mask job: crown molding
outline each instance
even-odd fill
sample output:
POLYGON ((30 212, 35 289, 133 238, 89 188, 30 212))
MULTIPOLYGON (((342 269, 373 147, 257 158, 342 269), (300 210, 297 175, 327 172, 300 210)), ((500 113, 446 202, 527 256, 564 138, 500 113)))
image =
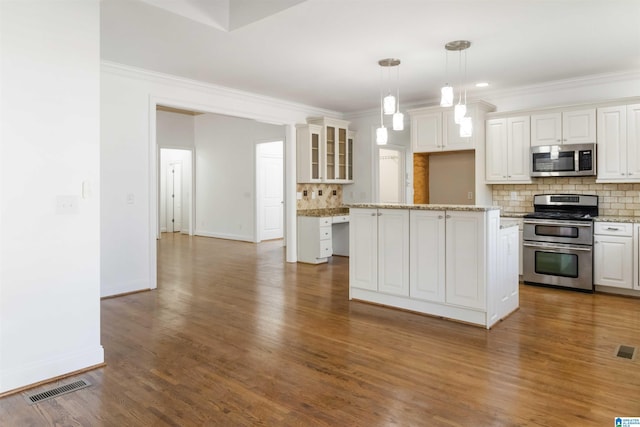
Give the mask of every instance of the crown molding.
POLYGON ((206 93, 213 96, 220 96, 229 97, 239 101, 247 102, 273 108, 274 107, 289 111, 309 117, 316 116, 324 116, 342 118, 343 114, 339 112, 320 108, 253 93, 223 86, 163 73, 140 68, 110 61, 101 60, 101 72, 158 84, 162 84, 206 93))

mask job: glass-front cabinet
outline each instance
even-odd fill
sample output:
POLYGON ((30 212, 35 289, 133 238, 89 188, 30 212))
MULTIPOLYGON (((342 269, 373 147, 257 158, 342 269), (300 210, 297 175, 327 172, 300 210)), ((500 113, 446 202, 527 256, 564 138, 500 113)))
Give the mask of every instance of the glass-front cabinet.
POLYGON ((307 125, 298 125, 297 130, 297 138, 298 142, 297 151, 297 167, 298 183, 316 182, 347 183, 352 182, 353 176, 351 169, 352 165, 353 141, 352 133, 348 128, 349 122, 342 120, 323 117, 310 119, 307 125))

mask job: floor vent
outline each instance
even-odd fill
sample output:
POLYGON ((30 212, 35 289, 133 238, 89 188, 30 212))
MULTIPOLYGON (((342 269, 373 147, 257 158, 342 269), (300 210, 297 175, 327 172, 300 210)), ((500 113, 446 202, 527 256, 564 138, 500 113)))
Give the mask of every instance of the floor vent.
POLYGON ((85 380, 80 380, 75 382, 61 386, 48 390, 31 395, 27 395, 26 397, 30 404, 38 403, 65 394, 79 390, 90 386, 91 384, 85 380))
POLYGON ((634 357, 635 351, 635 347, 620 345, 616 353, 616 356, 622 358, 629 359, 633 359, 634 357))

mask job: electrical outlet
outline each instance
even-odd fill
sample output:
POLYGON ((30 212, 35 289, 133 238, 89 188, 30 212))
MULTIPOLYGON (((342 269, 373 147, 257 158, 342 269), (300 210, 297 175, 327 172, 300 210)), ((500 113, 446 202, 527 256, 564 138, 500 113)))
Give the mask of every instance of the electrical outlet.
POLYGON ((473 198, 473 192, 468 192, 468 195, 467 196, 469 200, 472 200, 473 198))
POLYGON ((303 190, 303 195, 305 198, 308 194, 307 190, 303 190))
POLYGON ((517 192, 515 191, 511 191, 510 193, 510 197, 512 201, 516 201, 517 199, 517 192))
POLYGON ((333 190, 332 193, 333 196, 336 196, 337 194, 337 190, 333 190))
POLYGON ((323 192, 322 190, 318 190, 318 195, 321 196, 322 196, 323 192))
POLYGON ((302 198, 302 194, 301 192, 297 192, 296 194, 296 198, 297 200, 301 200, 302 198))
POLYGON ((316 192, 314 191, 311 192, 311 197, 312 199, 316 199, 316 192))
POLYGON ((78 208, 79 198, 76 196, 66 196, 60 195, 56 197, 56 214, 60 215, 65 214, 78 214, 78 208))

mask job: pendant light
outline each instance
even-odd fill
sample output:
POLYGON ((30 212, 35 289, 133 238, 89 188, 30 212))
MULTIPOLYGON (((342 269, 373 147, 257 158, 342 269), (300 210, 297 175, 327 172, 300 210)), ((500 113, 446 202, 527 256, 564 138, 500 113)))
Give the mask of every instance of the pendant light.
MULTIPOLYGON (((399 64, 397 67, 397 77, 396 86, 397 90, 396 97, 397 106, 396 107, 396 111, 393 115, 392 125, 394 131, 400 131, 404 130, 404 114, 400 112, 399 97, 399 64)), ((398 65, 400 62, 398 60, 398 65)))
MULTIPOLYGON (((440 107, 449 107, 453 106, 454 92, 453 87, 446 83, 441 89, 441 96, 440 107)), ((447 49, 447 45, 445 45, 446 52, 445 63, 445 77, 448 78, 448 63, 449 49, 447 49)))
MULTIPOLYGON (((391 58, 378 60, 379 65, 388 69, 387 77, 388 91, 388 95, 383 97, 383 73, 381 67, 381 73, 380 96, 381 100, 380 105, 380 127, 376 129, 376 143, 379 145, 387 144, 388 140, 388 131, 384 124, 384 119, 383 115, 393 115, 393 130, 402 130, 404 127, 404 119, 403 114, 399 112, 399 85, 396 91, 397 97, 391 94, 391 84, 390 67, 398 67, 401 61, 399 59, 391 58)), ((399 84, 399 73, 398 71, 396 84, 399 84)))

